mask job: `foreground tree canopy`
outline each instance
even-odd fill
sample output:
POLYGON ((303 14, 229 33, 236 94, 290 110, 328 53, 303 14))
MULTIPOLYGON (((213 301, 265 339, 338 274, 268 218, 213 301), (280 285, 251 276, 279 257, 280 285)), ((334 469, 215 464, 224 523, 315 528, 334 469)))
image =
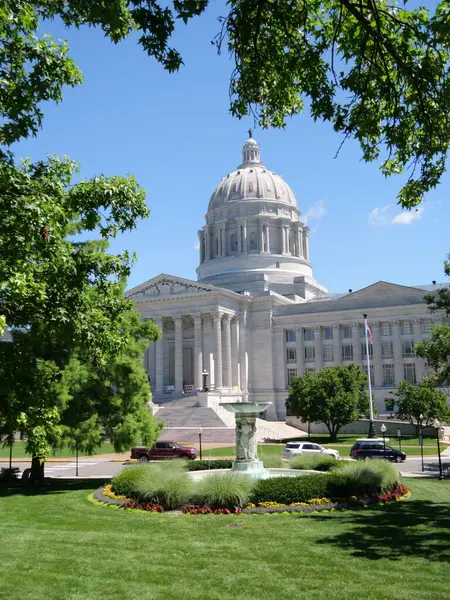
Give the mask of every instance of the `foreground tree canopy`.
MULTIPOLYGON (((313 118, 328 121, 344 138, 354 138, 359 142, 364 160, 381 162, 380 171, 387 176, 406 172, 409 178, 398 195, 402 207, 413 208, 421 202, 424 194, 437 185, 445 169, 450 140, 449 48, 450 44, 450 22, 447 0, 436 3, 433 11, 424 8, 410 9, 406 2, 383 0, 230 0, 216 32, 210 32, 218 51, 228 50, 235 63, 230 83, 231 113, 239 118, 251 113, 262 127, 284 127, 288 117, 300 113, 306 105, 313 118)), ((144 0, 5 0, 0 13, 0 28, 3 44, 0 54, 0 71, 4 84, 0 93, 0 142, 8 146, 22 136, 36 133, 42 122, 41 101, 61 99, 63 86, 80 84, 81 74, 68 56, 68 47, 42 35, 39 27, 41 20, 60 17, 67 26, 79 27, 84 24, 100 27, 113 42, 118 42, 137 29, 141 47, 171 73, 182 65, 182 57, 170 42, 178 21, 186 22, 207 10, 208 0, 173 0, 172 5, 144 0)))
POLYGON ((369 398, 367 390, 367 378, 356 364, 345 366, 325 367, 315 374, 307 372, 302 376, 293 378, 289 391, 289 395, 286 403, 287 413, 298 417, 305 422, 324 423, 329 431, 331 440, 335 440, 340 429, 345 425, 354 422, 363 414, 367 414, 369 407, 369 398))

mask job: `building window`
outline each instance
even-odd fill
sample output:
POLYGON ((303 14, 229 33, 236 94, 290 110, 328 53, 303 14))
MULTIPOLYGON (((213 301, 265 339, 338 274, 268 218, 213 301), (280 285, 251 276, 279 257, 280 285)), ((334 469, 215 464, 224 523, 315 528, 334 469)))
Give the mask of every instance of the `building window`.
POLYGON ((411 321, 402 321, 401 324, 401 334, 404 335, 411 335, 412 333, 412 325, 411 321))
POLYGON ((416 373, 415 364, 413 363, 406 363, 408 364, 404 364, 404 376, 405 380, 412 384, 416 384, 416 373))
MULTIPOLYGON (((373 365, 370 365, 370 379, 371 385, 374 385, 374 376, 373 365)), ((362 369, 364 373, 364 374, 368 375, 368 369, 367 365, 363 365, 362 369)))
POLYGON ((333 331, 332 327, 323 327, 322 330, 322 339, 327 340, 332 340, 333 338, 333 331))
POLYGON ((341 326, 341 334, 343 339, 347 339, 352 338, 352 330, 351 326, 341 326))
POLYGON ((230 238, 230 241, 231 251, 237 251, 238 249, 238 245, 237 236, 236 234, 232 234, 230 238))
POLYGON ((287 363, 296 363, 296 349, 294 348, 287 348, 286 353, 287 359, 287 363))
POLYGON ((393 356, 393 347, 392 342, 385 342, 383 343, 382 344, 382 358, 386 359, 387 358, 392 358, 393 356))
POLYGON ((295 342, 296 340, 296 332, 293 330, 286 330, 285 332, 285 336, 286 342, 295 342))
POLYGON ((314 362, 315 360, 315 350, 314 346, 310 346, 312 347, 306 347, 304 348, 305 362, 314 362))
POLYGON ((394 365, 392 364, 384 364, 383 367, 383 385, 394 385, 395 383, 395 376, 394 365))
POLYGON ((217 257, 219 254, 219 240, 216 236, 216 241, 215 245, 216 247, 216 251, 215 253, 217 257))
POLYGON ((309 367, 305 369, 305 372, 313 374, 315 374, 315 372, 316 372, 314 367, 309 367))
POLYGON ((366 333, 365 326, 361 324, 360 323, 359 329, 360 333, 360 337, 365 338, 366 333))
POLYGON ((415 356, 414 349, 414 343, 411 341, 406 341, 408 342, 403 342, 402 346, 403 358, 411 358, 415 356))
MULTIPOLYGON (((367 348, 365 343, 363 344, 361 344, 361 351, 362 357, 366 359, 367 357, 367 348)), ((372 358, 373 356, 373 348, 372 344, 369 343, 368 347, 369 349, 369 358, 372 358)))
POLYGON ((250 250, 256 250, 257 248, 256 236, 255 232, 251 232, 250 237, 250 245, 249 243, 250 250))
POLYGON ((333 361, 333 346, 329 345, 324 345, 323 348, 323 358, 324 362, 329 362, 333 361))
POLYGON ((297 371, 296 369, 288 368, 287 371, 287 383, 288 387, 290 386, 293 378, 297 376, 297 371))
POLYGON ((431 333, 431 320, 429 319, 423 319, 421 323, 421 329, 422 333, 428 334, 431 333))
POLYGON ((347 344, 342 346, 342 360, 345 361, 349 361, 353 360, 353 345, 349 344, 347 344))
POLYGON ((307 328, 303 330, 303 333, 304 341, 313 341, 314 339, 314 333, 312 328, 307 328))
POLYGON ((383 336, 389 336, 392 334, 391 325, 389 322, 382 322, 380 326, 380 335, 383 336))

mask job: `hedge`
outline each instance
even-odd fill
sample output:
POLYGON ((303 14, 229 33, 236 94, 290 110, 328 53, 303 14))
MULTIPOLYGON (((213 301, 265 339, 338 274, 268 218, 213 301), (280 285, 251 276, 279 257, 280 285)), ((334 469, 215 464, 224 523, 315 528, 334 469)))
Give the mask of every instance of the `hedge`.
POLYGON ((314 474, 295 477, 276 477, 258 480, 251 493, 250 501, 255 504, 262 502, 275 502, 285 504, 290 504, 294 502, 306 502, 312 498, 318 498, 327 497, 328 478, 331 476, 325 474, 314 474))

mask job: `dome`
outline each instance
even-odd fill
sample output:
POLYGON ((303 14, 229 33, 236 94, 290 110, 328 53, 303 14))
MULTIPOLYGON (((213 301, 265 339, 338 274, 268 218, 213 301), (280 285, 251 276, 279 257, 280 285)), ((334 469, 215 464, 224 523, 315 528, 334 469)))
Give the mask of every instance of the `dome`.
POLYGON ((224 177, 214 191, 209 202, 208 211, 213 210, 229 203, 248 200, 259 200, 284 204, 288 205, 292 208, 298 209, 297 201, 291 189, 281 176, 267 169, 261 161, 259 145, 253 138, 250 129, 250 137, 243 146, 243 161, 236 170, 224 177))

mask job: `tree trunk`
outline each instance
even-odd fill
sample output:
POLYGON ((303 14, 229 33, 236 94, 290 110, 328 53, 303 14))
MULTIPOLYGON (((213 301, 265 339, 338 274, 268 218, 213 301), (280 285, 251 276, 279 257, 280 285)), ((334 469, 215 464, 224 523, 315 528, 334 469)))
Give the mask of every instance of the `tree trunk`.
POLYGON ((33 485, 40 485, 44 484, 45 480, 44 475, 44 464, 45 464, 43 460, 37 457, 33 456, 32 459, 31 470, 29 482, 33 485))
POLYGON ((337 439, 337 435, 339 431, 339 428, 334 428, 336 427, 332 426, 327 425, 328 430, 330 435, 330 440, 331 442, 335 442, 337 439))

